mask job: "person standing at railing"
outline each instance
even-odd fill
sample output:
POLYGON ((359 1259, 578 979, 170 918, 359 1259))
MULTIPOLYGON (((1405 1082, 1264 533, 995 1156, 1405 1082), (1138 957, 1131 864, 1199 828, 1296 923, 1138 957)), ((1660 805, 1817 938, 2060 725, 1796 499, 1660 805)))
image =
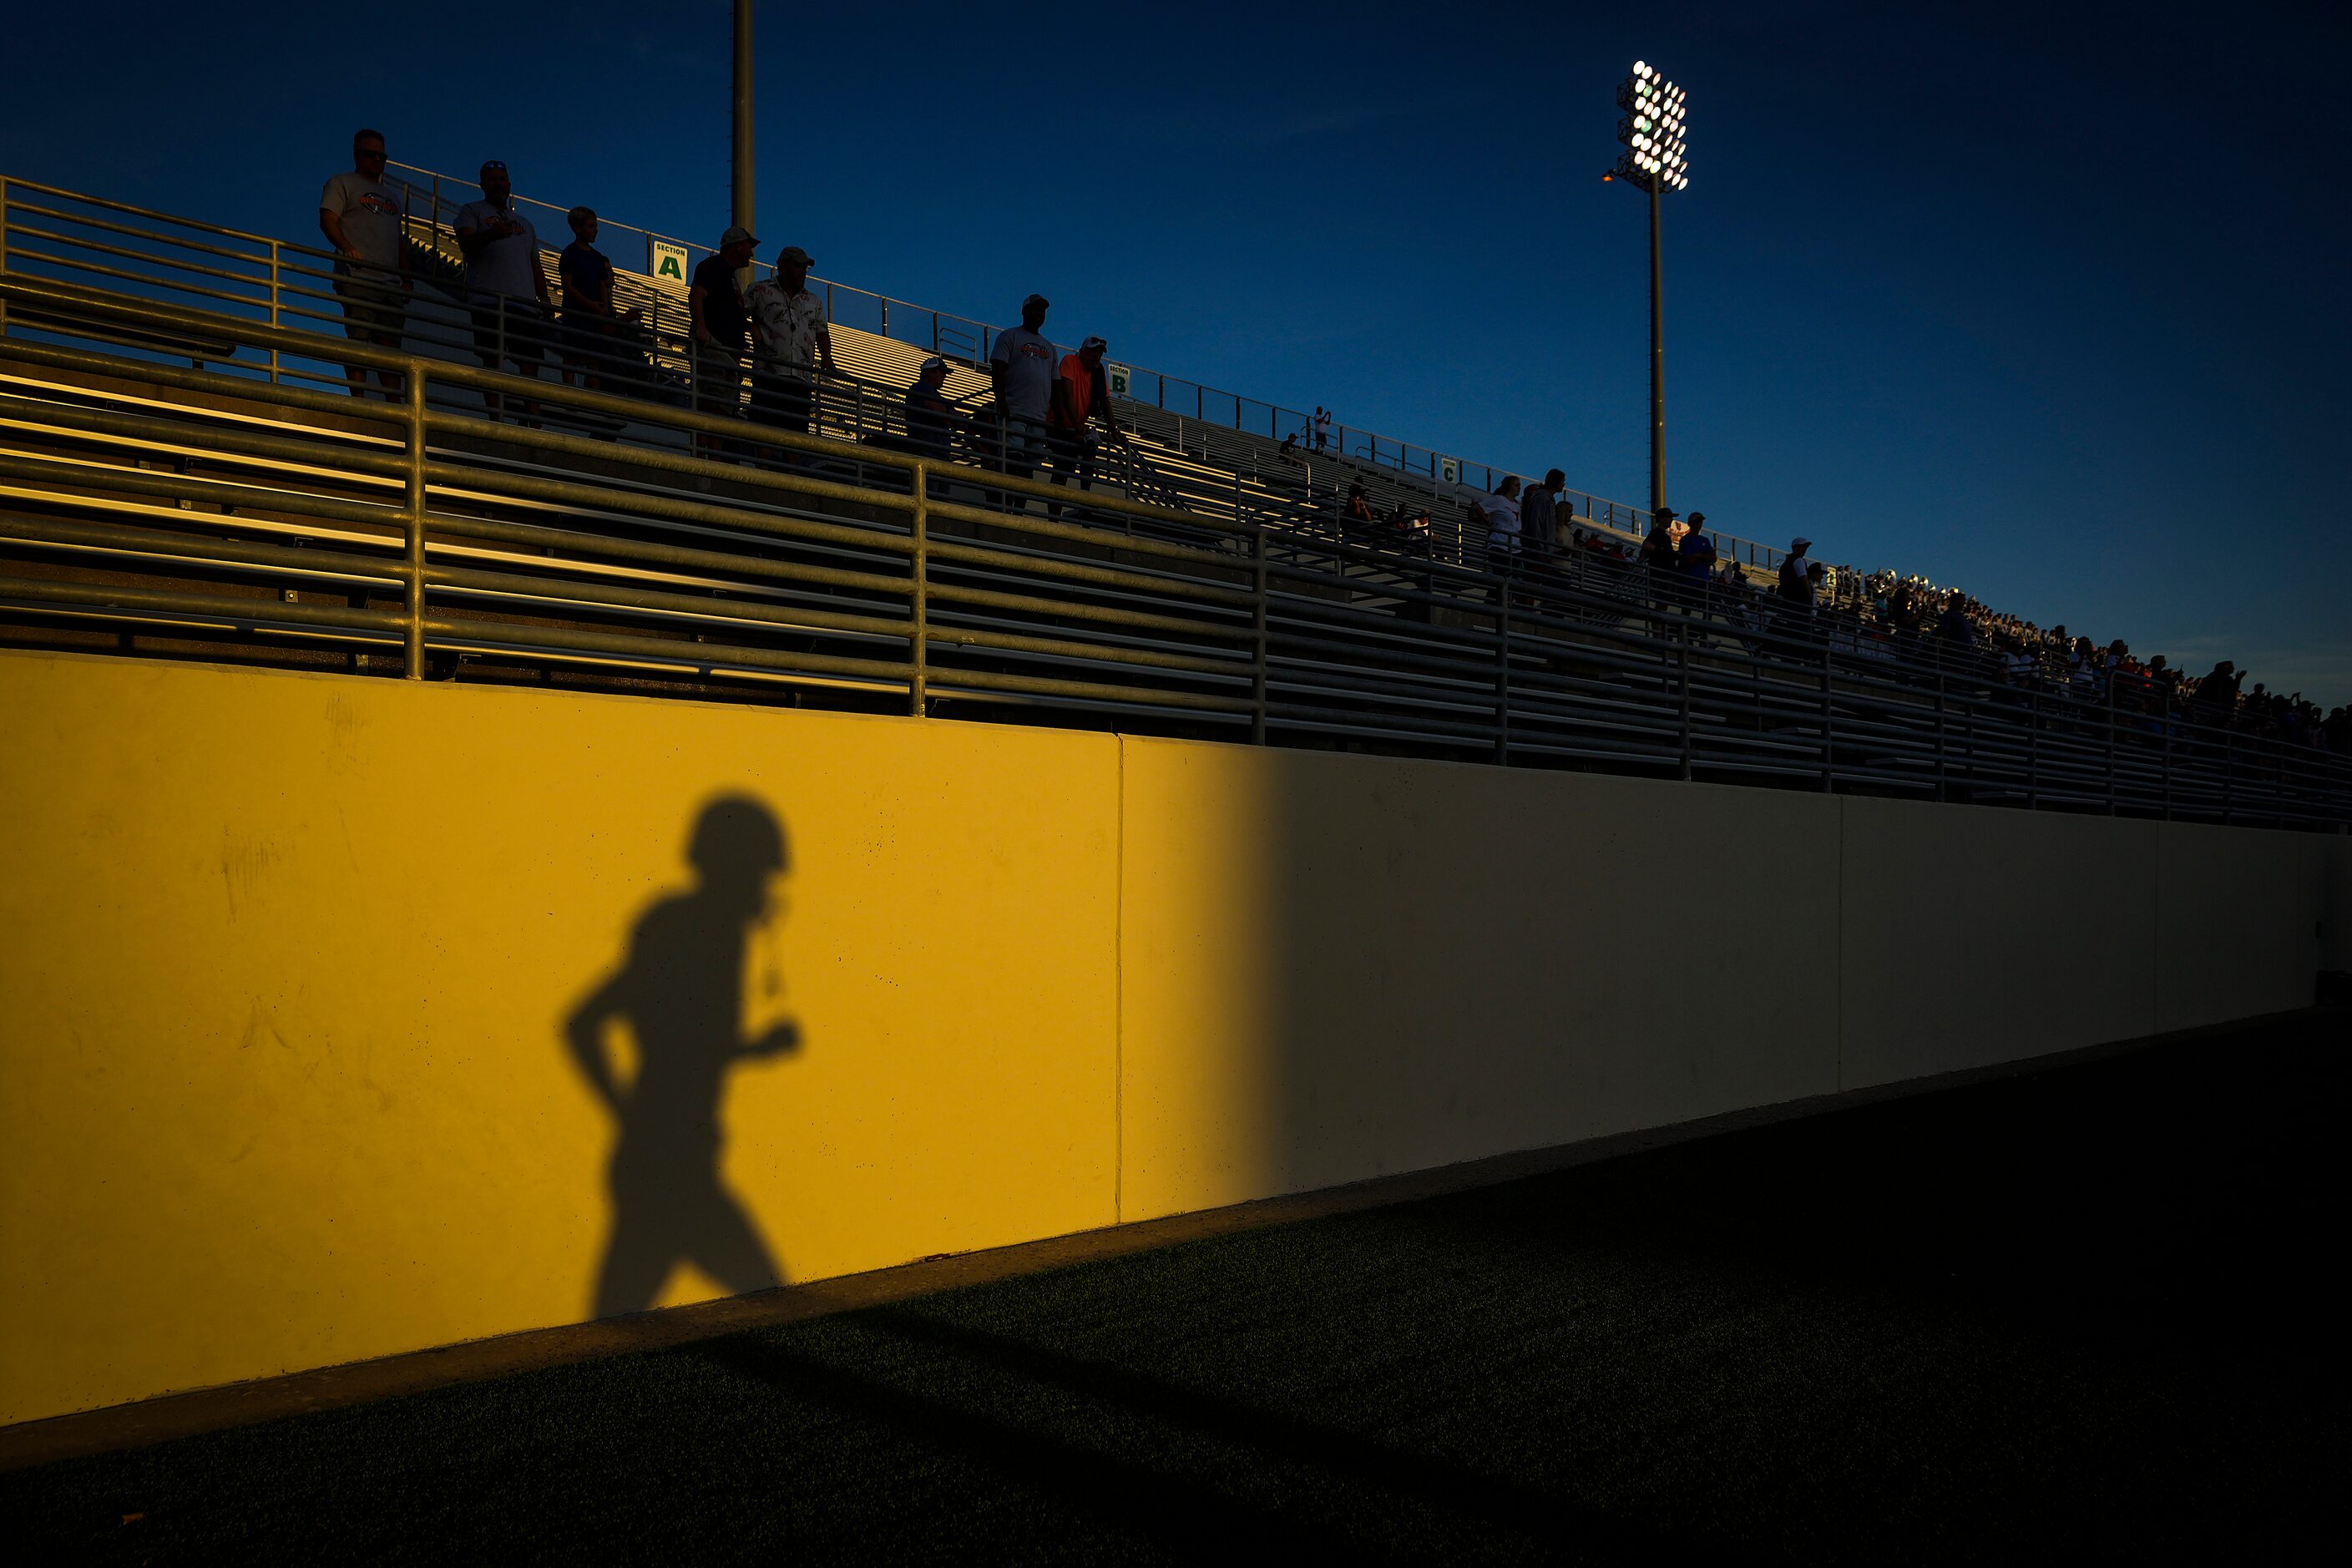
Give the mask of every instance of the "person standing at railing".
MULTIPOLYGON (((460 206, 455 219, 455 236, 464 256, 476 350, 487 369, 499 372, 510 361, 524 378, 538 379, 544 358, 550 291, 534 225, 512 207, 510 176, 503 162, 492 160, 482 164, 478 178, 484 199, 460 206)), ((494 418, 503 412, 500 394, 485 390, 484 405, 494 418)), ((535 400, 525 399, 524 417, 535 421, 540 410, 535 400)))
MULTIPOLYGON (((1115 444, 1126 439, 1113 415, 1104 364, 1108 342, 1099 336, 1087 336, 1077 352, 1062 357, 1050 392, 1047 422, 1048 453, 1054 468, 1053 483, 1059 488, 1073 475, 1080 491, 1090 491, 1097 442, 1088 427, 1090 422, 1103 427, 1115 444)), ((1062 509, 1058 501, 1048 506, 1048 518, 1058 517, 1062 509)))
POLYGON ((2210 672, 2197 682, 2193 699, 2198 722, 2212 725, 2226 725, 2235 717, 2240 699, 2240 685, 2244 673, 2237 669, 2232 661, 2225 659, 2218 662, 2210 672))
MULTIPOLYGON (((737 275, 750 265, 758 242, 745 228, 736 226, 725 229, 718 250, 695 267, 688 288, 693 411, 730 418, 740 416, 743 361, 750 343, 750 317, 737 275)), ((716 438, 698 432, 694 438, 698 455, 717 456, 720 446, 716 438)))
POLYGON ((1783 600, 1810 609, 1814 602, 1812 581, 1810 569, 1814 563, 1806 556, 1811 542, 1801 537, 1792 541, 1790 553, 1781 561, 1779 573, 1780 594, 1783 600))
MULTIPOLYGON (((348 338, 396 351, 402 347, 408 281, 403 238, 403 202, 397 191, 384 181, 386 146, 381 132, 362 128, 353 137, 354 169, 332 176, 325 184, 320 203, 319 226, 337 253, 333 288, 341 301, 348 338)), ((392 370, 376 372, 385 400, 399 401, 403 395, 403 377, 392 370)), ((369 372, 364 365, 345 365, 353 396, 365 396, 369 372)))
POLYGON ((1517 574, 1522 544, 1521 481, 1517 476, 1507 476, 1492 493, 1476 497, 1468 502, 1475 520, 1486 526, 1486 572, 1500 578, 1517 574))
POLYGON ((772 278, 754 284, 744 297, 753 332, 754 359, 750 409, 752 421, 808 435, 815 409, 815 374, 835 374, 833 349, 823 300, 805 286, 812 258, 802 247, 789 245, 779 252, 772 278))
POLYGON ((1679 550, 1688 529, 1673 509, 1662 507, 1654 511, 1652 528, 1640 545, 1639 555, 1649 587, 1650 601, 1654 607, 1680 602, 1681 576, 1679 550))
POLYGON ((1681 541, 1677 550, 1677 564, 1694 591, 1693 596, 1703 601, 1705 589, 1713 578, 1719 552, 1713 540, 1701 527, 1706 514, 1695 511, 1688 520, 1688 531, 1681 541))
POLYGON ((1521 498, 1523 550, 1529 559, 1539 563, 1550 562, 1558 545, 1558 520, 1560 499, 1564 493, 1565 473, 1555 468, 1548 471, 1541 482, 1526 488, 1521 498))
POLYGON ((1314 450, 1318 455, 1324 454, 1328 448, 1333 417, 1329 410, 1318 405, 1313 413, 1313 430, 1314 450))
MULTIPOLYGON (((594 244, 600 226, 594 210, 582 205, 570 210, 566 220, 575 237, 559 256, 558 271, 562 302, 561 332, 566 363, 564 381, 571 385, 576 374, 580 384, 592 391, 602 390, 601 368, 614 362, 621 318, 614 302, 614 268, 594 244)), ((638 313, 632 309, 626 319, 635 321, 638 313)))
POLYGON ((1047 426, 1058 371, 1054 347, 1040 332, 1050 305, 1042 295, 1032 293, 1022 304, 1022 326, 999 333, 990 350, 988 364, 1002 427, 1002 467, 1009 476, 1029 479, 1045 448, 1047 426))

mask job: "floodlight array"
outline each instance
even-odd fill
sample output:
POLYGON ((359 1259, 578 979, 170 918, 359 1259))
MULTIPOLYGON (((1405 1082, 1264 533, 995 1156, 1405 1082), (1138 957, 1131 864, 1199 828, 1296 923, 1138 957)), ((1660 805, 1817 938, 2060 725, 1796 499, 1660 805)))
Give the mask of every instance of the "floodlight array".
POLYGON ((1688 184, 1685 131, 1686 92, 1644 61, 1637 61, 1618 93, 1618 105, 1627 112, 1618 126, 1618 138, 1626 149, 1618 170, 1629 178, 1664 190, 1684 190, 1688 184))

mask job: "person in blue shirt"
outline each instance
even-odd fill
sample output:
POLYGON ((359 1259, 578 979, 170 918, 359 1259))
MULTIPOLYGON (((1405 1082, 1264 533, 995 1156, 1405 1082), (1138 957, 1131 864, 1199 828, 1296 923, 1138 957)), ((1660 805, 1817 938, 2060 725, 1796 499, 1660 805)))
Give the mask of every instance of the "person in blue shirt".
POLYGON ((1718 558, 1718 552, 1710 536, 1703 531, 1705 513, 1694 511, 1688 520, 1690 531, 1680 542, 1677 552, 1677 561, 1683 572, 1698 584, 1703 584, 1711 579, 1718 558))
POLYGON ((614 303, 614 270, 611 263, 593 245, 600 227, 595 211, 584 205, 572 207, 566 218, 575 238, 559 256, 559 280, 561 290, 561 337, 565 363, 563 375, 566 384, 581 384, 593 391, 602 389, 599 366, 613 363, 620 319, 614 303))

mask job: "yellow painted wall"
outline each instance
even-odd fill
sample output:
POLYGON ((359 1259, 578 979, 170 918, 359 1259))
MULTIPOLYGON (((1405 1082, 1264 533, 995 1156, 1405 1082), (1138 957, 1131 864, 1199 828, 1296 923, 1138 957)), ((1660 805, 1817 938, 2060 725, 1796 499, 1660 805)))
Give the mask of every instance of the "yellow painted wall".
MULTIPOLYGON (((785 1274, 802 1279, 1112 1223, 1117 741, 1106 736, 148 663, 0 655, 0 715, 11 748, 0 787, 0 1422, 583 1318, 610 1221, 604 1167, 613 1126, 565 1053, 559 1026, 614 965, 642 910, 692 881, 682 854, 699 806, 720 792, 748 791, 783 821, 795 859, 773 952, 784 990, 765 995, 769 942, 750 937, 751 1010, 798 1016, 798 1055, 737 1067, 728 1085, 725 1178, 785 1274)), ((719 1294, 714 1282, 679 1273, 665 1302, 719 1294)))
MULTIPOLYGON (((614 1218, 606 1166, 615 1125, 567 1052, 564 1025, 625 961, 641 919, 695 885, 686 843, 709 803, 735 795, 780 818, 792 847, 781 923, 750 926, 708 893, 684 905, 695 940, 643 946, 635 996, 656 1038, 761 1039, 781 1018, 799 1024, 797 1052, 738 1064, 723 1078, 721 1165, 683 1133, 651 1144, 680 1179, 637 1202, 631 1233, 740 1268, 715 1237, 730 1200, 783 1276, 798 1280, 1548 1145, 2307 1003, 2326 886, 2344 883, 2344 840, 1025 729, 8 652, 0 668, 0 1423, 586 1318, 614 1218), (744 993, 708 1008, 715 972, 744 993)), ((681 1265, 658 1299, 673 1304, 741 1286, 681 1265)))

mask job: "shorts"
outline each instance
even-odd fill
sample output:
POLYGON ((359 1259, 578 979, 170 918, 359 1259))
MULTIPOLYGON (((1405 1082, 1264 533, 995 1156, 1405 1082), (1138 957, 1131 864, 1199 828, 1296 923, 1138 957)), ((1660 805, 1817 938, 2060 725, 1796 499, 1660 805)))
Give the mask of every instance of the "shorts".
POLYGON ((807 434, 811 428, 816 389, 811 382, 796 374, 754 371, 751 380, 750 416, 753 422, 807 434))
POLYGON ((565 310, 559 318, 554 337, 567 363, 594 370, 604 368, 606 363, 615 357, 618 347, 614 320, 596 312, 582 310, 565 310))
POLYGON ((742 412, 741 377, 743 369, 741 356, 723 347, 690 342, 693 388, 692 409, 726 417, 738 417, 742 412))
POLYGON ((1067 477, 1076 476, 1082 489, 1090 489, 1096 453, 1096 441, 1087 430, 1049 425, 1045 428, 1047 449, 1055 472, 1054 483, 1062 484, 1067 477))
POLYGON ((476 352, 490 368, 498 368, 504 360, 536 368, 544 356, 551 325, 542 310, 533 300, 476 295, 470 302, 476 352))
POLYGON ((406 302, 404 290, 395 279, 373 275, 362 278, 340 269, 333 279, 333 289, 341 300, 347 337, 398 348, 404 333, 406 302))
POLYGON ((1028 476, 1047 451, 1048 428, 1044 422, 1008 413, 1002 416, 1002 448, 1004 470, 1019 476, 1028 476))

